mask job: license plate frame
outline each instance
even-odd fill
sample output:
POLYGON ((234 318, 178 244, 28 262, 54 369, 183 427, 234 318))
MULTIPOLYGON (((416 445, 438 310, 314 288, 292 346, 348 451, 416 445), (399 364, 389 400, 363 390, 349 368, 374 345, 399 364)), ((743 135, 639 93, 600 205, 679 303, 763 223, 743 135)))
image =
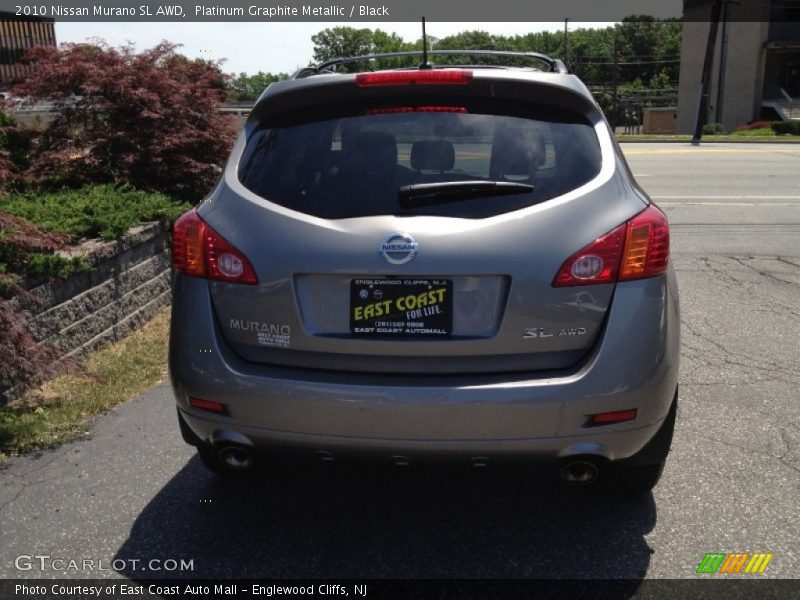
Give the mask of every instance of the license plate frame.
POLYGON ((451 279, 422 277, 404 278, 384 277, 372 278, 351 278, 350 285, 350 332, 353 337, 380 339, 446 339, 452 335, 453 310, 453 283, 451 279))

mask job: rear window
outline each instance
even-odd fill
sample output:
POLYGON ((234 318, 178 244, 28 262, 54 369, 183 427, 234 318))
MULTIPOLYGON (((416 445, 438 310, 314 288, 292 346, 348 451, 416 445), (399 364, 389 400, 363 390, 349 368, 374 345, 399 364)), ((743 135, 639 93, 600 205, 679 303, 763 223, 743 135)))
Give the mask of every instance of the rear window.
POLYGON ((491 113, 481 106, 450 106, 435 104, 428 106, 386 106, 332 111, 311 121, 289 116, 264 125, 251 136, 241 161, 240 179, 248 189, 273 203, 326 220, 374 215, 437 215, 468 218, 481 218, 512 211, 553 198, 581 186, 598 175, 602 158, 594 128, 583 117, 549 109, 492 106, 491 113), (495 181, 516 183, 532 187, 531 191, 506 195, 470 195, 408 207, 400 204, 398 191, 401 187, 461 181, 495 181))

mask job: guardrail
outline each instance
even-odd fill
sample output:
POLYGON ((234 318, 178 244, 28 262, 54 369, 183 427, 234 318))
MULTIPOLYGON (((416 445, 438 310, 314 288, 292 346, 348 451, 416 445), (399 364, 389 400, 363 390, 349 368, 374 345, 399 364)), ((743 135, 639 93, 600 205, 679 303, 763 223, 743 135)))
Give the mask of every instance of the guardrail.
MULTIPOLYGON (((54 114, 58 112, 54 104, 48 104, 44 103, 32 105, 20 104, 12 104, 8 110, 11 114, 20 115, 45 115, 54 114)), ((249 115, 254 105, 222 105, 218 110, 219 113, 229 114, 240 117, 245 117, 249 115)))

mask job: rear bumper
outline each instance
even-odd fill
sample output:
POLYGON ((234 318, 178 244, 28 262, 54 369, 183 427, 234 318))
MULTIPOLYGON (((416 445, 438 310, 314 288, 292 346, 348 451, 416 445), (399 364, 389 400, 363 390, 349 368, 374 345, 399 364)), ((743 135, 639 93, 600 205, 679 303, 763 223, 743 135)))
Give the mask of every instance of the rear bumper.
POLYGON ((618 284, 606 329, 593 354, 575 371, 483 375, 409 376, 342 373, 269 366, 242 361, 223 341, 216 324, 206 281, 178 275, 175 282, 169 366, 178 407, 187 425, 202 442, 232 442, 269 450, 282 449, 380 455, 501 456, 549 460, 587 453, 618 461, 636 454, 654 436, 667 414, 677 386, 679 351, 679 315, 674 275, 618 284), (637 408, 636 421, 600 427, 585 427, 588 414, 637 408), (188 407, 187 396, 194 396, 227 404, 230 416, 218 416, 188 407))
POLYGON ((467 461, 481 458, 499 462, 525 460, 533 462, 544 462, 576 456, 590 455, 618 461, 634 455, 657 433, 661 423, 622 431, 598 433, 591 435, 543 437, 522 439, 454 440, 411 440, 302 434, 236 424, 232 426, 226 421, 204 418, 181 410, 181 416, 194 434, 207 443, 218 445, 234 444, 247 446, 268 453, 332 457, 372 458, 379 461, 401 456, 412 461, 442 459, 450 461, 467 461))

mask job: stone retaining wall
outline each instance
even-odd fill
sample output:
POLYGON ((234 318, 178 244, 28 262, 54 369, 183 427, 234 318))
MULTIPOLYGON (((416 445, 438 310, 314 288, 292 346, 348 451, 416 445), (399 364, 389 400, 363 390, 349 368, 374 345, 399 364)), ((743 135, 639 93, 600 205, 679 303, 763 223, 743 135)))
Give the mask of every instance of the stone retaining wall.
MULTIPOLYGON (((134 228, 117 242, 91 242, 87 259, 93 267, 91 271, 77 275, 65 281, 44 284, 30 291, 42 301, 35 303, 15 298, 12 302, 23 305, 32 315, 28 329, 35 340, 55 347, 69 357, 78 357, 124 337, 142 326, 170 303, 170 262, 167 244, 167 232, 164 225, 156 223, 134 228)), ((0 404, 16 395, 13 389, 0 391, 0 404)))

